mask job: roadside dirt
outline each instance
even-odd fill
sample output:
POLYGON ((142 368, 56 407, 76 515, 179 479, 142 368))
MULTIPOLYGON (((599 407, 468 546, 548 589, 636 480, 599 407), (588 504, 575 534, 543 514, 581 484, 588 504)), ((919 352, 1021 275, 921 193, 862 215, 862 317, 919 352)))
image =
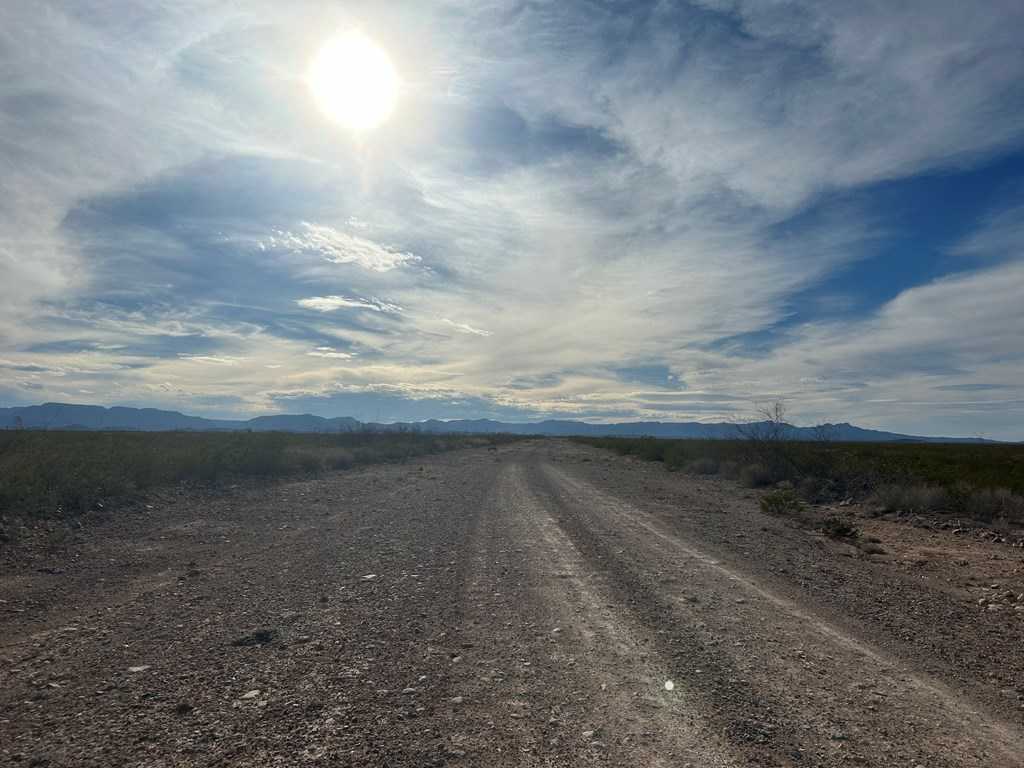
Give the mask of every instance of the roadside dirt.
POLYGON ((0 764, 66 766, 350 765, 355 766, 1024 766, 1024 616, 1012 591, 1024 592, 1024 551, 878 520, 863 524, 886 553, 871 556, 759 512, 756 495, 718 478, 696 478, 565 442, 545 441, 439 456, 403 465, 373 467, 213 497, 168 493, 135 512, 112 513, 56 546, 7 548, 0 561, 0 764))

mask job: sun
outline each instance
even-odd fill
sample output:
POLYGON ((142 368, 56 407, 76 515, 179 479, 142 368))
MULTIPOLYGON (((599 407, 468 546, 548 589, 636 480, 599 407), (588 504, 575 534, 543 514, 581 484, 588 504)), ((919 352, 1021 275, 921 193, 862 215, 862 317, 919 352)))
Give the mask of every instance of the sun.
POLYGON ((306 81, 320 109, 330 118, 346 126, 355 133, 362 133, 378 126, 390 117, 396 105, 400 83, 398 74, 386 52, 369 38, 358 32, 349 32, 337 36, 327 41, 316 54, 308 70, 306 81))

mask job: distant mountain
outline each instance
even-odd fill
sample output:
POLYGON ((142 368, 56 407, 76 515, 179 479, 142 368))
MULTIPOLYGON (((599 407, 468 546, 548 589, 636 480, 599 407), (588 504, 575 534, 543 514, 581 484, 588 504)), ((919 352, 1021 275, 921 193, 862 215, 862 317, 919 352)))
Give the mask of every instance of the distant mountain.
MULTIPOLYGON (((683 422, 636 422, 597 424, 571 420, 549 420, 533 423, 507 423, 487 419, 413 422, 387 424, 363 423, 351 417, 325 418, 308 414, 262 416, 247 420, 221 420, 190 416, 175 411, 51 403, 43 405, 0 409, 0 428, 149 431, 280 431, 306 433, 337 433, 363 430, 384 431, 416 431, 434 433, 496 433, 555 436, 601 436, 712 439, 742 438, 751 431, 766 428, 766 423, 747 424, 683 422)), ((784 436, 789 439, 814 440, 826 435, 829 440, 849 442, 957 442, 968 443, 991 442, 978 438, 921 437, 860 428, 847 423, 808 427, 784 426, 784 436)))
MULTIPOLYGON (((630 422, 606 424, 596 424, 570 420, 549 420, 533 423, 508 423, 489 420, 455 420, 449 421, 429 420, 422 422, 382 425, 371 425, 379 429, 401 428, 443 433, 496 433, 555 436, 628 437, 648 437, 683 439, 741 439, 768 428, 768 422, 739 424, 729 423, 675 422, 630 422)), ((961 442, 969 443, 994 442, 978 438, 922 437, 862 428, 846 423, 809 427, 783 426, 784 438, 796 440, 816 440, 824 438, 839 442, 961 442)))
POLYGON ((120 407, 107 408, 99 406, 48 403, 43 405, 0 409, 0 428, 12 428, 20 426, 29 429, 116 430, 131 431, 273 431, 335 433, 356 431, 363 427, 357 420, 347 417, 328 419, 310 415, 280 415, 259 417, 248 420, 221 420, 190 416, 174 411, 120 407))

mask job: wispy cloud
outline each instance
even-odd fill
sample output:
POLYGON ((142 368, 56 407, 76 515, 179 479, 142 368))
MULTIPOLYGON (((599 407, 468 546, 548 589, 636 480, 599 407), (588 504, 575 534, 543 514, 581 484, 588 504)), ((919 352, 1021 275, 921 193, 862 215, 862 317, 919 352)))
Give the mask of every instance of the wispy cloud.
POLYGON ((218 365, 229 365, 233 366, 238 364, 239 360, 233 357, 210 355, 192 355, 182 354, 178 356, 181 360, 185 360, 202 363, 206 363, 218 365))
POLYGON ((785 395, 800 419, 844 419, 910 431, 1022 434, 1022 353, 1019 148, 1024 137, 1024 60, 1017 37, 1024 20, 1020 2, 993 0, 984 11, 950 0, 915 0, 895 6, 826 0, 593 3, 452 2, 285 6, 267 2, 169 4, 153 0, 127 15, 97 6, 87 15, 61 3, 8 4, 0 14, 0 119, 5 127, 0 159, 0 354, 5 362, 0 398, 13 402, 73 396, 239 414, 290 407, 391 415, 573 415, 591 418, 734 418, 753 400, 785 395), (393 120, 356 143, 323 120, 300 83, 308 59, 326 34, 356 23, 390 51, 408 86, 393 120), (926 192, 938 170, 971 189, 971 210, 926 192))
POLYGON ((490 331, 474 327, 466 323, 459 323, 447 318, 443 318, 442 322, 461 333, 485 337, 489 337, 494 334, 490 331))
POLYGON ((306 353, 308 356, 335 359, 351 359, 354 355, 351 353, 339 351, 330 347, 317 347, 317 348, 306 353))
POLYGON ((365 238, 339 231, 329 226, 305 223, 302 231, 296 232, 279 230, 258 242, 260 249, 284 250, 294 253, 311 253, 321 255, 325 260, 340 264, 355 264, 369 270, 386 272, 401 266, 417 263, 421 259, 413 254, 390 249, 365 238))
POLYGON ((377 299, 367 299, 353 298, 342 296, 332 295, 330 296, 312 297, 301 299, 296 302, 301 307, 322 312, 330 312, 345 308, 362 309, 386 313, 398 313, 402 311, 401 307, 395 304, 381 301, 377 299))

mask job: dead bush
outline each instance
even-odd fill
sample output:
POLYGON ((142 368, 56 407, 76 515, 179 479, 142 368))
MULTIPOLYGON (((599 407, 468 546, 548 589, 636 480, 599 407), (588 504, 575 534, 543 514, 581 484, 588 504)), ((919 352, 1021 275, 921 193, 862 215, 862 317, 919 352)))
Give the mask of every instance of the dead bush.
POLYGON ((737 462, 728 460, 720 462, 719 467, 719 474, 730 479, 737 479, 739 472, 739 465, 737 462))
POLYGON ((762 464, 750 464, 745 466, 740 470, 738 478, 741 485, 750 488, 757 488, 764 487, 771 484, 772 480, 771 474, 767 467, 762 464))
POLYGON ((947 508, 949 504, 949 496, 944 489, 936 486, 920 485, 909 486, 890 484, 879 487, 875 493, 875 501, 888 511, 925 512, 947 508))
POLYGON ((804 500, 810 503, 819 503, 828 500, 830 496, 828 485, 825 480, 815 477, 804 477, 798 483, 796 489, 799 496, 804 500))
POLYGON ((967 512, 974 519, 984 522, 991 522, 999 520, 1010 522, 1024 522, 1024 498, 1016 495, 1004 488, 975 490, 967 499, 967 512))
POLYGON ((349 450, 340 449, 330 453, 325 459, 325 463, 333 470, 340 470, 347 469, 353 466, 354 462, 353 454, 349 450))
POLYGON ((713 475, 719 473, 719 464, 716 460, 709 458, 701 458, 688 463, 685 468, 687 472, 700 475, 713 475))

